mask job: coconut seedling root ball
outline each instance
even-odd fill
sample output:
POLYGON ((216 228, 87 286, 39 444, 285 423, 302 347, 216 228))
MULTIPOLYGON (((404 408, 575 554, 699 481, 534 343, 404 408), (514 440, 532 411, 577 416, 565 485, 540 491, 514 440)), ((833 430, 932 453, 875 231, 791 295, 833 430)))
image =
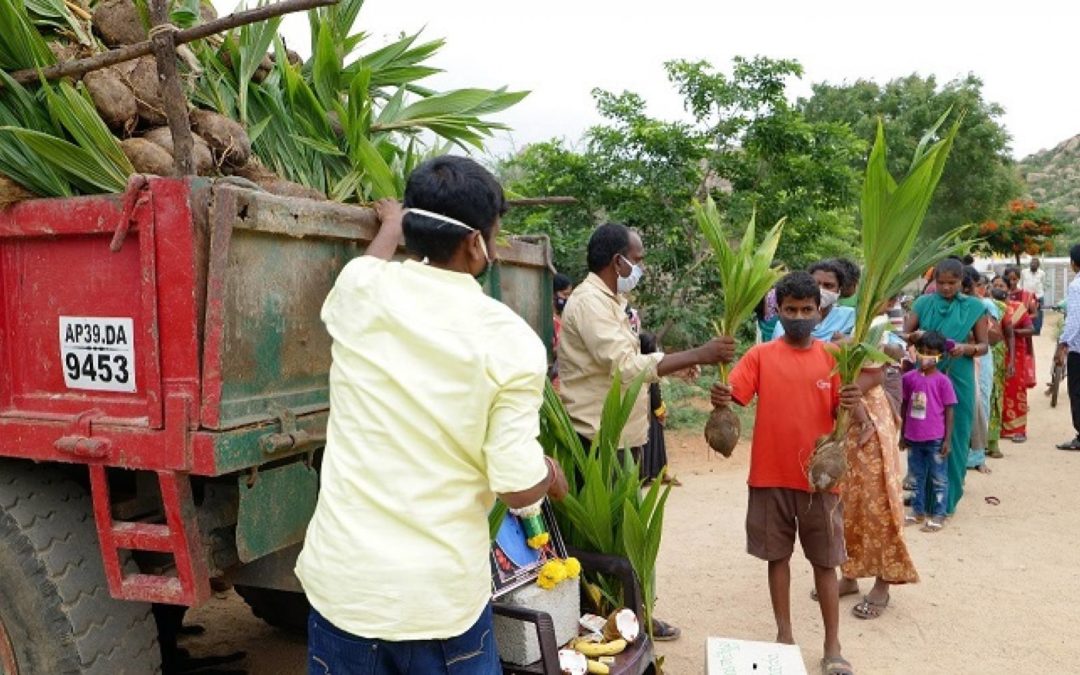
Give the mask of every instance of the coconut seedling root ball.
POLYGON ((100 116, 112 130, 127 134, 137 125, 139 111, 137 100, 116 69, 111 67, 87 73, 82 80, 100 116))
POLYGON ((710 447, 725 457, 731 456, 741 434, 741 420, 731 407, 726 405, 714 408, 707 421, 705 428, 705 437, 710 447))
POLYGON ((14 181, 0 174, 0 211, 11 205, 27 199, 33 198, 34 195, 14 181))
POLYGON ((196 108, 191 114, 192 126, 195 132, 205 140, 213 153, 215 161, 220 165, 239 167, 247 163, 251 155, 251 144, 248 136, 240 124, 220 114, 196 108))
MULTIPOLYGON (((206 142, 199 135, 193 135, 194 156, 196 171, 199 175, 210 175, 214 172, 215 166, 212 154, 206 142)), ((156 127, 144 133, 143 138, 161 147, 169 153, 174 156, 174 146, 171 132, 168 127, 156 127)))
POLYGON ((141 173, 164 176, 172 175, 174 167, 174 161, 173 156, 157 144, 143 138, 132 138, 121 141, 121 148, 131 163, 137 173, 141 173))
POLYGON ((105 0, 97 4, 92 14, 92 23, 95 30, 109 47, 114 47, 139 43, 148 39, 148 33, 141 16, 132 0, 105 0))
POLYGON ((846 472, 847 466, 845 443, 843 439, 837 439, 830 435, 821 437, 817 443, 809 464, 807 477, 812 488, 818 491, 826 491, 831 490, 838 486, 846 472))

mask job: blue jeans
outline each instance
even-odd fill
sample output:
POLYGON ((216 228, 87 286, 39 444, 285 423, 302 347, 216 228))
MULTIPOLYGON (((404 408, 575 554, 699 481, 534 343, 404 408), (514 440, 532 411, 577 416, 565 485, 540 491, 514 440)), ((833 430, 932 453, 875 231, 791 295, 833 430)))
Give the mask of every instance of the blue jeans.
POLYGON ((308 628, 308 675, 500 675, 502 671, 494 639, 492 610, 488 605, 475 624, 464 633, 450 639, 416 640, 396 642, 355 636, 336 627, 313 609, 309 615, 308 628))
POLYGON ((946 516, 948 485, 947 458, 941 456, 942 440, 919 442, 908 441, 908 456, 909 472, 914 482, 912 507, 914 514, 918 516, 930 515, 936 517, 946 516), (930 510, 927 505, 928 493, 930 498, 930 510))

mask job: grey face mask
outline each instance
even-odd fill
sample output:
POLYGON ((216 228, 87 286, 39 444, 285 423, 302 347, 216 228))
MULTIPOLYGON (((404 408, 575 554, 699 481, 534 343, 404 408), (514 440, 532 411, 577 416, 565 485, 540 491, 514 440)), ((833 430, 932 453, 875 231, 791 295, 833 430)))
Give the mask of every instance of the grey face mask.
POLYGON ((801 341, 811 336, 813 330, 818 323, 817 319, 790 319, 781 317, 780 322, 784 329, 785 335, 796 341, 801 341))

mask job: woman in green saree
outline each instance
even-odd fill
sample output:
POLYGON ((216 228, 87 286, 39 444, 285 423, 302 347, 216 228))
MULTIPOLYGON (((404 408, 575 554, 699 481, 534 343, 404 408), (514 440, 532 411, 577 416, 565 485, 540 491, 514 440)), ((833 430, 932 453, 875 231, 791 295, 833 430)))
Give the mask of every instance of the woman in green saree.
POLYGON ((936 292, 917 299, 905 321, 905 329, 909 343, 917 338, 922 331, 934 330, 941 333, 955 344, 939 365, 939 369, 947 375, 952 382, 958 401, 955 407, 953 432, 950 438, 950 453, 948 459, 948 495, 947 514, 952 516, 962 495, 976 406, 976 384, 973 359, 989 352, 987 309, 980 299, 962 294, 963 265, 959 260, 947 259, 938 264, 935 270, 936 292))

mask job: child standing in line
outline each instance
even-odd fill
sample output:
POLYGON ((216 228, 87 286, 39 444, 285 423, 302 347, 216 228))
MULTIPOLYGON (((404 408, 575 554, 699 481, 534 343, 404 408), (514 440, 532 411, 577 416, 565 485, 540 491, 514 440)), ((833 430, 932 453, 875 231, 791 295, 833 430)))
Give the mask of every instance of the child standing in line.
POLYGON ((841 388, 838 374, 834 373, 835 359, 822 342, 811 335, 820 318, 821 293, 812 275, 801 271, 787 274, 775 286, 783 337, 753 346, 734 367, 728 385, 716 384, 712 391, 713 406, 748 405, 756 395, 758 402, 752 442, 746 527, 748 553, 768 562, 768 584, 777 627, 777 643, 794 644, 790 606, 790 560, 797 534, 812 568, 825 630, 822 672, 828 675, 852 675, 851 665, 841 654, 839 636, 839 594, 836 568, 846 560, 842 504, 837 493, 814 493, 807 479, 807 467, 818 438, 833 431, 835 415, 839 407, 854 409, 862 395, 856 384, 841 388))
POLYGON ((925 521, 923 532, 936 532, 942 528, 946 514, 948 486, 947 460, 950 450, 949 440, 953 427, 953 410, 958 401, 950 379, 937 369, 937 362, 946 350, 946 338, 938 332, 929 331, 922 334, 916 341, 917 368, 906 373, 903 378, 904 417, 901 433, 901 446, 909 450, 909 473, 913 480, 912 513, 907 516, 905 524, 915 524, 925 521))

